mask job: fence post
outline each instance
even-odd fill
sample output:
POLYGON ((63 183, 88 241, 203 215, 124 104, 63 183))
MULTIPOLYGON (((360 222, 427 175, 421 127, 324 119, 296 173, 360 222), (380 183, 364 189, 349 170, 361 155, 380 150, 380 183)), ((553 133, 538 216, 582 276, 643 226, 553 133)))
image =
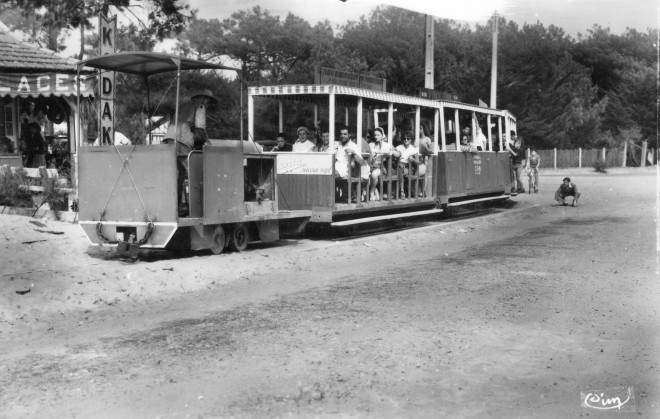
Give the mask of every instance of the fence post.
POLYGON ((579 168, 582 168, 582 149, 580 146, 579 151, 579 168))
POLYGON ((647 157, 648 143, 647 141, 643 141, 642 144, 642 151, 641 166, 644 167, 646 166, 647 157))
POLYGON ((554 148, 554 169, 556 172, 557 168, 557 148, 554 148))
POLYGON ((606 149, 607 148, 603 147, 602 152, 602 159, 604 163, 606 160, 606 149))
POLYGON ((624 144, 623 152, 622 167, 626 167, 627 161, 627 155, 628 141, 625 141, 624 144))

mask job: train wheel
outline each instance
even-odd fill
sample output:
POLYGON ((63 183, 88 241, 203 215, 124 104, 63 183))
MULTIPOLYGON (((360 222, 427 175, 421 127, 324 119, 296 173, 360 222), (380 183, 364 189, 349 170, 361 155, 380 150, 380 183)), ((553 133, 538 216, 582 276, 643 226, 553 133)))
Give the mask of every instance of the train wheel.
POLYGON ((222 253, 226 246, 227 242, 227 236, 223 227, 221 226, 217 226, 212 233, 210 250, 211 250, 213 254, 218 254, 222 253))
POLYGON ((242 251, 246 249, 248 244, 249 238, 249 233, 247 225, 243 223, 239 223, 235 225, 230 236, 229 246, 232 251, 242 251))

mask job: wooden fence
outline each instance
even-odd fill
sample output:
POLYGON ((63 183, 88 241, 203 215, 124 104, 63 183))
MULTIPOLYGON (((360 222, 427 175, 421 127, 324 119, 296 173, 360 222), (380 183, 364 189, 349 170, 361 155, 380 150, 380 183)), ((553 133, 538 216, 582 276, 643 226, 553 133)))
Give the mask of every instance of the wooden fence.
MULTIPOLYGON (((620 148, 604 149, 584 149, 562 150, 555 149, 547 150, 536 150, 540 157, 542 168, 592 168, 597 161, 602 160, 606 161, 606 167, 623 167, 630 166, 630 159, 624 155, 624 149, 620 148), (629 161, 624 160, 625 157, 629 161)), ((646 154, 647 158, 642 159, 640 154, 639 159, 643 165, 653 165, 657 164, 657 155, 652 148, 646 154)), ((531 149, 527 149, 528 157, 531 149)))

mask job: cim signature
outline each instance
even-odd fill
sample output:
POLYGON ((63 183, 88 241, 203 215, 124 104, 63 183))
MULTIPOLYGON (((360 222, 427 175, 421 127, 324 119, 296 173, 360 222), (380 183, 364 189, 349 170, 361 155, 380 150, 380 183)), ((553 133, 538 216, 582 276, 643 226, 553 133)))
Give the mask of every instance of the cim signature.
POLYGON ((605 398, 603 393, 598 394, 592 393, 587 393, 584 400, 584 404, 588 407, 604 410, 616 409, 620 409, 627 403, 631 400, 632 396, 632 388, 629 387, 627 391, 627 398, 622 402, 620 397, 611 397, 605 398))

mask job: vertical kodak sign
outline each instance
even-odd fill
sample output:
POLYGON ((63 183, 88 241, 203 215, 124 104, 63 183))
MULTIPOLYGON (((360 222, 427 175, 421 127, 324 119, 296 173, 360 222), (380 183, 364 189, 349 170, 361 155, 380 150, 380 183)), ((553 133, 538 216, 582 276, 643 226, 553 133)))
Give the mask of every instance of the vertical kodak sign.
MULTIPOLYGON (((100 109, 99 113, 100 117, 101 137, 99 140, 100 145, 110 145, 114 144, 114 107, 115 85, 115 72, 100 70, 99 86, 100 92, 100 109)), ((99 21, 100 38, 99 45, 100 55, 107 55, 115 52, 116 48, 116 37, 117 19, 116 15, 108 19, 101 13, 99 21)))

